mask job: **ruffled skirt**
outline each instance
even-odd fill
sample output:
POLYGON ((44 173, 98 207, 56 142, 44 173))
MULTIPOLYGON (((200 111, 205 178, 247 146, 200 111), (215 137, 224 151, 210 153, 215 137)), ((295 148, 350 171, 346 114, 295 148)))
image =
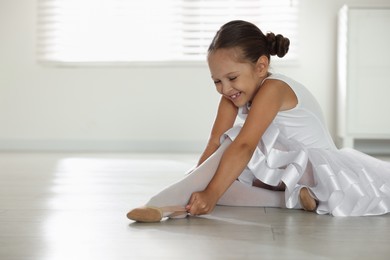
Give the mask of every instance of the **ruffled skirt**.
MULTIPOLYGON (((239 181, 252 185, 254 179, 257 179, 268 185, 277 186, 282 183, 286 185, 285 198, 287 208, 300 208, 299 192, 302 187, 308 187, 311 193, 319 202, 317 209, 317 214, 330 214, 334 216, 360 216, 385 214, 390 211, 390 163, 382 161, 352 149, 343 149, 339 150, 333 149, 306 148, 290 139, 284 137, 276 126, 271 125, 264 134, 245 170, 239 177, 239 181), (312 175, 313 182, 309 184, 302 181, 306 174, 312 175)), ((234 141, 242 126, 235 126, 224 134, 221 139, 229 138, 234 141)))

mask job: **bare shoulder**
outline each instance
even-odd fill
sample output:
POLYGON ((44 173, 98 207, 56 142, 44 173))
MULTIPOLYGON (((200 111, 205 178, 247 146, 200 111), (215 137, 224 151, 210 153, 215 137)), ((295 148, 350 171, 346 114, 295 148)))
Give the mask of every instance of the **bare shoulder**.
POLYGON ((298 104, 298 100, 296 95, 292 88, 288 84, 283 81, 276 79, 266 79, 261 86, 254 100, 260 99, 262 103, 266 98, 268 102, 272 101, 280 104, 280 111, 291 109, 293 108, 298 104))
POLYGON ((288 84, 281 80, 277 79, 266 79, 262 84, 260 88, 263 91, 270 91, 277 92, 281 93, 291 91, 293 92, 291 88, 288 84))

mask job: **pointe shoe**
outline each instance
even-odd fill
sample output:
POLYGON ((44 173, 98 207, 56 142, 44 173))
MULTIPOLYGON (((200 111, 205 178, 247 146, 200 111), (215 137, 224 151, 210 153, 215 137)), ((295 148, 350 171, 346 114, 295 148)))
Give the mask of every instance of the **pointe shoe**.
POLYGON ((306 211, 313 212, 316 210, 317 206, 317 201, 313 198, 308 189, 309 188, 304 187, 302 188, 301 189, 299 195, 300 201, 302 208, 306 211))
POLYGON ((158 222, 162 220, 162 218, 167 217, 177 218, 184 217, 187 215, 187 211, 182 207, 175 206, 165 207, 159 207, 143 206, 145 207, 136 208, 127 213, 127 218, 139 222, 148 222, 146 223, 154 222, 158 222))

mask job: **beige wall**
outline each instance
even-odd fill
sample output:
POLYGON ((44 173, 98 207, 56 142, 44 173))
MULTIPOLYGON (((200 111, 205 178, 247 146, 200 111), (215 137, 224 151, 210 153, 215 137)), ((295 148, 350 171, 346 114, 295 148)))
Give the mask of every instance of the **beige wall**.
MULTIPOLYGON (((16 0, 0 0, 0 150, 82 150, 165 151, 200 151, 207 139, 219 98, 210 79, 206 65, 178 67, 144 66, 71 68, 42 66, 37 64, 35 51, 36 11, 36 1, 16 0)), ((335 136, 336 122, 336 37, 337 12, 344 3, 370 5, 390 5, 389 1, 384 0, 346 1, 301 0, 300 21, 300 58, 297 64, 284 65, 274 64, 274 71, 284 73, 296 79, 306 85, 318 99, 324 111, 331 133, 335 136)))

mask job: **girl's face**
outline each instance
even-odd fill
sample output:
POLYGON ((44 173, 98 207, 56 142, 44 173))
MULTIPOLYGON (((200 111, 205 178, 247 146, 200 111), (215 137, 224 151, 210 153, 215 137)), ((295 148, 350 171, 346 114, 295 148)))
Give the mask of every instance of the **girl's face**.
POLYGON ((260 63, 253 64, 248 62, 243 62, 239 60, 240 54, 240 49, 230 48, 228 49, 219 49, 209 54, 208 59, 208 63, 212 79, 214 81, 217 91, 232 102, 237 107, 243 106, 254 98, 254 96, 259 88, 262 81, 268 73, 264 73, 264 66, 260 66, 260 63))

